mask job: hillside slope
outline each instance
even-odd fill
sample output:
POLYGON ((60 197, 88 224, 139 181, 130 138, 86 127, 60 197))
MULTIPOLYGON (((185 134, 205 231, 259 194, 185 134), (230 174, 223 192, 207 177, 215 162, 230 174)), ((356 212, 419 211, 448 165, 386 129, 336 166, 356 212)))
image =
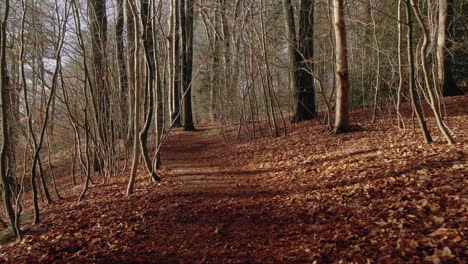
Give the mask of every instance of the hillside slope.
POLYGON ((468 263, 466 248, 468 190, 466 186, 468 141, 468 96, 449 98, 447 107, 449 124, 456 136, 457 143, 449 147, 429 120, 435 143, 423 144, 418 130, 399 131, 386 119, 371 125, 356 112, 353 119, 363 130, 336 136, 323 132, 326 128, 315 121, 301 123, 294 128, 288 137, 258 139, 252 142, 223 142, 210 127, 202 127, 196 132, 174 131, 163 150, 162 183, 148 183, 146 174, 141 169, 134 196, 128 198, 124 196, 127 173, 104 184, 93 185, 85 202, 76 202, 77 188, 69 192, 66 200, 50 205, 41 205, 45 208, 42 224, 26 228, 26 240, 5 245, 0 249, 0 261, 15 263, 71 263, 284 263, 324 263, 346 261, 365 263, 441 262, 468 263))

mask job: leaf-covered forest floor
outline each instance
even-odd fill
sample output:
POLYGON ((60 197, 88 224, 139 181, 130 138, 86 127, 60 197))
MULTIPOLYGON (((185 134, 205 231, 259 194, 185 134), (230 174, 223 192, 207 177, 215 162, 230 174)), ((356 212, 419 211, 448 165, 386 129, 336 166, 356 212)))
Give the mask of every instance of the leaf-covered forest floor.
POLYGON ((456 145, 448 146, 436 129, 432 117, 429 122, 435 143, 423 144, 419 129, 412 130, 411 117, 407 118, 407 129, 405 133, 395 128, 394 120, 379 120, 372 125, 361 111, 354 112, 351 119, 363 129, 354 132, 335 136, 325 133, 326 127, 313 120, 295 125, 288 137, 262 138, 252 141, 224 142, 210 126, 200 126, 197 132, 174 131, 163 148, 162 183, 149 183, 144 170, 140 171, 135 194, 128 198, 124 196, 128 173, 112 179, 108 183, 91 186, 87 198, 82 202, 75 202, 81 187, 76 187, 63 195, 69 198, 50 205, 43 204, 42 223, 36 226, 27 226, 25 240, 4 245, 0 250, 0 262, 113 263, 315 263, 343 262, 372 263, 397 263, 418 262, 441 263, 467 263, 467 206, 468 96, 447 99, 448 123, 456 135, 456 145))

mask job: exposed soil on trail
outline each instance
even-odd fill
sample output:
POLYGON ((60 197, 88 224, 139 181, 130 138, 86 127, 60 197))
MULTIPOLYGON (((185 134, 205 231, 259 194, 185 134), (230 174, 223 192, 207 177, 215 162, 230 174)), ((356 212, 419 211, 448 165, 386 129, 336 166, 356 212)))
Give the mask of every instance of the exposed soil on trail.
POLYGON ((468 96, 449 99, 447 110, 449 114, 448 122, 455 134, 457 143, 451 146, 447 145, 434 127, 434 121, 429 119, 435 142, 431 144, 422 143, 419 130, 398 131, 389 120, 382 120, 372 125, 354 116, 362 129, 356 132, 335 136, 324 133, 326 127, 314 121, 304 122, 294 127, 288 137, 258 139, 252 142, 224 142, 212 127, 200 126, 196 132, 173 131, 162 150, 163 168, 160 172, 163 182, 150 184, 143 169, 138 177, 135 194, 128 198, 124 196, 128 172, 104 184, 92 185, 84 202, 75 202, 81 187, 77 187, 66 194, 66 199, 50 205, 41 204, 43 214, 42 224, 27 227, 25 241, 3 246, 0 250, 0 261, 23 263, 295 263, 326 263, 334 262, 385 263, 427 262, 432 263, 467 263, 467 167, 468 137, 467 114, 468 96))

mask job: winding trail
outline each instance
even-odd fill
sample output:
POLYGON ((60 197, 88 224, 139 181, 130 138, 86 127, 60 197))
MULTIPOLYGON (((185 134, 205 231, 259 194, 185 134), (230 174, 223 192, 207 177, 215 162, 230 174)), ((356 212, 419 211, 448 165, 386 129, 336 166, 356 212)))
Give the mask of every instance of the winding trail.
POLYGON ((240 167, 230 166, 228 160, 233 157, 227 144, 209 127, 202 127, 195 132, 174 131, 163 149, 163 167, 168 168, 169 172, 164 178, 173 188, 157 195, 159 208, 152 212, 158 215, 153 219, 159 223, 149 233, 158 253, 151 257, 133 256, 137 262, 174 263, 264 263, 277 261, 278 251, 285 246, 284 241, 277 243, 274 232, 280 229, 285 219, 279 220, 268 214, 268 209, 271 204, 268 200, 278 193, 264 190, 252 182, 252 178, 266 172, 262 170, 250 170, 240 167))

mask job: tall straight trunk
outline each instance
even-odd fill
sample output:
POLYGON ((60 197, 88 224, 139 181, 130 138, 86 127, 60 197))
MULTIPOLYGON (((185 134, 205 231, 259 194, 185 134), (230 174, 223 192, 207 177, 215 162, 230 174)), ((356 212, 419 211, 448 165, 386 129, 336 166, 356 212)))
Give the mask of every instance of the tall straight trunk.
POLYGON ((127 135, 125 143, 128 150, 132 145, 134 134, 134 98, 134 91, 135 81, 136 81, 134 72, 135 68, 134 63, 134 51, 135 47, 134 42, 134 21, 132 13, 129 2, 126 0, 124 0, 125 12, 125 22, 127 41, 127 48, 126 52, 127 58, 127 85, 128 83, 127 99, 126 101, 128 106, 127 119, 127 135))
POLYGON ((403 59, 402 55, 403 51, 402 45, 403 41, 402 36, 402 29, 403 23, 401 13, 401 4, 403 0, 398 0, 398 7, 397 5, 398 11, 397 10, 398 18, 397 24, 398 36, 398 69, 399 81, 397 95, 397 104, 396 108, 397 116, 397 123, 399 128, 404 128, 404 121, 402 116, 400 112, 401 110, 401 106, 403 94, 403 82, 404 84, 403 75, 403 59))
POLYGON ((378 98, 380 89, 381 71, 381 54, 376 30, 377 26, 374 15, 374 11, 373 8, 369 8, 370 15, 373 27, 373 36, 374 48, 376 51, 377 63, 375 66, 375 73, 376 71, 375 78, 375 90, 373 103, 371 123, 374 123, 376 118, 376 113, 378 105, 378 98))
POLYGON ((172 92, 173 98, 172 107, 173 111, 171 114, 171 120, 177 128, 182 126, 180 119, 180 102, 181 94, 180 96, 181 82, 180 55, 181 57, 180 48, 180 12, 181 4, 180 0, 172 0, 172 4, 173 18, 174 19, 173 23, 174 25, 172 33, 172 72, 172 92))
MULTIPOLYGON (((155 126, 156 138, 155 145, 157 148, 154 158, 153 165, 154 169, 159 169, 161 164, 160 151, 158 148, 160 145, 163 137, 164 127, 164 98, 162 89, 165 85, 161 78, 165 76, 165 72, 161 73, 161 67, 159 62, 158 53, 159 49, 158 48, 157 34, 158 22, 160 22, 153 18, 153 25, 152 29, 153 31, 152 35, 154 46, 155 52, 153 53, 155 65, 155 91, 156 95, 155 114, 155 126)), ((153 7, 153 13, 156 14, 161 9, 161 5, 158 6, 158 11, 156 8, 156 4, 153 7)), ((168 54, 165 54, 166 59, 168 54)), ((166 66, 162 66, 166 69, 166 66)), ((167 62, 171 60, 167 60, 167 62)))
MULTIPOLYGON (((229 99, 231 95, 232 91, 232 75, 231 60, 232 62, 231 53, 231 47, 230 38, 231 34, 230 29, 228 23, 227 14, 227 10, 229 7, 229 3, 225 0, 220 0, 219 2, 220 30, 222 43, 223 73, 223 78, 222 76, 223 84, 221 87, 224 89, 221 92, 223 99, 229 99)), ((223 121, 227 120, 226 119, 226 114, 223 114, 224 118, 223 121)), ((224 110, 221 111, 225 112, 224 110)))
POLYGON ((139 149, 140 143, 140 138, 138 135, 139 131, 140 107, 141 87, 140 64, 140 58, 139 54, 140 52, 139 37, 141 33, 140 25, 136 8, 135 3, 131 0, 126 0, 129 5, 133 16, 134 26, 134 41, 133 39, 134 47, 134 81, 135 79, 134 88, 134 111, 133 122, 134 126, 133 149, 133 159, 129 182, 128 183, 126 194, 128 196, 132 194, 134 189, 134 185, 138 168, 140 153, 139 149))
POLYGON ((298 72, 296 92, 297 102, 295 114, 293 120, 294 121, 298 122, 312 119, 316 117, 315 94, 313 73, 313 58, 314 54, 313 49, 313 40, 314 36, 313 32, 314 22, 314 0, 301 0, 299 7, 299 29, 298 48, 300 55, 300 59, 298 62, 298 72))
POLYGON ((182 51, 182 75, 184 98, 183 102, 184 104, 184 131, 194 131, 195 129, 193 122, 192 105, 191 91, 192 83, 193 54, 193 0, 181 0, 181 10, 180 14, 181 20, 182 51))
POLYGON ((337 91, 336 100, 336 111, 334 133, 346 132, 350 124, 349 117, 349 87, 348 64, 346 33, 346 27, 344 17, 343 0, 333 0, 334 12, 334 24, 336 52, 336 56, 335 60, 336 66, 336 70, 335 74, 337 91))
POLYGON ((122 138, 127 134, 128 111, 127 97, 128 89, 127 69, 126 68, 125 57, 126 55, 124 45, 124 20, 125 16, 124 11, 124 0, 117 0, 117 17, 115 29, 116 38, 117 60, 118 64, 119 90, 119 100, 120 114, 119 137, 122 138))
POLYGON ((0 22, 0 90, 1 132, 2 141, 0 151, 0 178, 3 189, 3 201, 10 225, 14 234, 21 240, 21 235, 19 227, 16 225, 15 214, 12 204, 11 197, 12 195, 11 190, 11 186, 7 179, 7 148, 9 140, 8 128, 9 122, 7 113, 8 109, 7 108, 9 104, 9 89, 6 58, 6 39, 7 23, 9 15, 10 4, 9 0, 5 0, 4 12, 0 22))
POLYGON ((300 55, 297 48, 296 30, 294 18, 294 10, 291 4, 291 0, 283 0, 283 9, 285 20, 285 24, 287 36, 288 46, 289 64, 290 86, 291 90, 297 95, 297 85, 298 69, 299 67, 298 62, 300 59, 300 55))

